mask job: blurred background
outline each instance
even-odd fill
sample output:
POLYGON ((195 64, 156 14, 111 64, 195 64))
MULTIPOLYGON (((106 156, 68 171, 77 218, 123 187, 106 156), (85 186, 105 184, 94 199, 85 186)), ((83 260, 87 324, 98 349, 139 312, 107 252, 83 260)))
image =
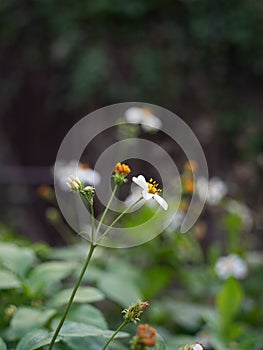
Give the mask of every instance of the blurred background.
MULTIPOLYGON (((126 2, 118 0, 75 1, 40 0, 36 1, 2 0, 0 4, 0 72, 1 76, 0 99, 0 230, 13 230, 34 240, 58 244, 63 242, 53 226, 48 223, 45 216, 46 204, 38 193, 39 185, 53 183, 52 169, 59 146, 68 130, 80 119, 94 110, 113 103, 132 101, 147 102, 165 107, 180 116, 195 132, 205 151, 211 176, 219 176, 231 186, 234 197, 243 201, 257 214, 254 229, 260 247, 263 222, 261 216, 263 205, 262 175, 263 171, 263 134, 262 101, 263 43, 262 31, 263 15, 263 3, 257 0, 223 1, 165 0, 161 2, 157 0, 149 1, 137 0, 126 2)), ((95 152, 88 160, 91 167, 96 163, 95 152)), ((103 149, 105 140, 101 137, 98 149, 103 149)))

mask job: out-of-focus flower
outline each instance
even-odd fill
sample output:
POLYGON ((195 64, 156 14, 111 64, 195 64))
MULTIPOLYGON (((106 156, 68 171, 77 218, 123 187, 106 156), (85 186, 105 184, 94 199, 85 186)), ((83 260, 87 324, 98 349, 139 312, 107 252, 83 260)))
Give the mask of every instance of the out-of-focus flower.
POLYGON ((136 334, 132 341, 132 350, 137 350, 148 349, 145 347, 149 346, 150 347, 155 345, 156 343, 156 330, 148 325, 149 324, 143 324, 138 326, 136 334))
POLYGON ((142 175, 137 176, 139 177, 133 177, 132 180, 135 183, 140 187, 141 187, 142 191, 141 193, 142 195, 145 200, 154 199, 165 210, 169 209, 168 208, 168 203, 158 194, 163 190, 156 188, 158 187, 158 183, 152 179, 151 178, 149 182, 146 181, 144 176, 142 175))
POLYGON ((250 230, 252 228, 253 224, 253 217, 250 209, 244 204, 235 200, 229 200, 227 204, 226 205, 226 209, 232 214, 238 215, 241 218, 243 226, 246 230, 250 230))
POLYGON ((148 308, 150 304, 146 301, 137 301, 136 303, 130 306, 126 309, 121 312, 124 313, 124 319, 130 322, 137 323, 139 320, 140 322, 140 316, 146 308, 148 308))
POLYGON ((67 163, 62 162, 58 164, 57 163, 57 168, 56 173, 59 186, 64 190, 67 190, 68 188, 66 184, 67 179, 71 176, 78 178, 85 185, 90 185, 95 186, 99 184, 101 179, 100 174, 96 171, 90 168, 88 164, 82 163, 76 162, 78 161, 71 161, 67 163))
POLYGON ((193 346, 193 350, 203 350, 204 348, 202 344, 198 343, 197 343, 193 346))
POLYGON ((206 178, 202 177, 201 177, 197 179, 197 181, 196 186, 198 195, 201 200, 205 200, 206 198, 207 203, 211 205, 216 205, 223 199, 227 192, 227 187, 224 181, 217 177, 212 177, 208 182, 206 178), (207 198, 206 195, 206 190, 208 186, 207 198))
POLYGON ((38 195, 43 198, 49 201, 53 199, 54 199, 54 193, 53 189, 50 186, 43 184, 39 186, 37 190, 38 195))
POLYGON ((60 213, 57 209, 53 207, 49 207, 48 209, 47 207, 46 213, 46 217, 49 222, 53 224, 57 223, 61 221, 61 217, 60 213))
POLYGON ((200 343, 196 342, 195 344, 191 345, 186 345, 179 348, 179 350, 203 350, 204 348, 204 346, 200 343))
POLYGON ((15 305, 11 304, 12 305, 8 305, 6 309, 4 311, 6 318, 9 319, 12 317, 13 317, 17 310, 17 307, 15 305))
POLYGON ((160 119, 152 113, 150 109, 146 108, 134 107, 129 107, 131 108, 127 109, 124 115, 127 122, 134 124, 141 124, 143 130, 147 131, 151 131, 158 130, 162 127, 162 123, 160 119))
POLYGON ((122 183, 127 182, 127 178, 126 180, 127 175, 131 172, 131 170, 129 166, 123 163, 117 163, 114 169, 114 172, 113 177, 115 181, 116 184, 119 185, 122 183))
POLYGON ((224 279, 224 280, 230 277, 234 277, 238 279, 242 279, 245 278, 248 272, 248 268, 246 263, 242 258, 235 254, 231 254, 228 256, 220 257, 217 262, 215 266, 215 270, 219 278, 224 279))
POLYGON ((198 163, 194 160, 190 160, 186 162, 184 166, 184 170, 194 172, 196 171, 198 167, 198 163))

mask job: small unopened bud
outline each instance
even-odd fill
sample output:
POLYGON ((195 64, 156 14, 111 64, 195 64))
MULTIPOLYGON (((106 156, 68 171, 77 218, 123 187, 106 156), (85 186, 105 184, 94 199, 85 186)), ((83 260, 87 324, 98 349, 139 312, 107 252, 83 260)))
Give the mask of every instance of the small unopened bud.
POLYGON ((75 177, 69 177, 68 180, 67 184, 69 188, 73 191, 79 191, 82 187, 82 183, 77 177, 73 178, 75 177))

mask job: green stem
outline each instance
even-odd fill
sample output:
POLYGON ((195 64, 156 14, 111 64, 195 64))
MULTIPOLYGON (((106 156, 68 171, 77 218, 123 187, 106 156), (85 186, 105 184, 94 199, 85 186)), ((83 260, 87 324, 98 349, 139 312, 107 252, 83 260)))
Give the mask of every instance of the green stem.
POLYGON ((130 206, 123 211, 111 224, 105 231, 99 239, 97 243, 99 243, 106 235, 110 230, 124 215, 132 208, 138 203, 142 200, 143 197, 140 197, 139 199, 130 206))
POLYGON ((96 245, 92 245, 91 243, 90 249, 87 256, 85 263, 81 271, 80 275, 74 288, 71 295, 67 305, 65 309, 61 319, 55 331, 50 344, 48 348, 48 350, 51 350, 53 346, 61 328, 67 316, 69 310, 74 299, 76 293, 84 275, 88 266, 93 253, 96 247, 96 245))
POLYGON ((125 325, 129 323, 129 321, 128 320, 124 320, 122 323, 116 330, 108 340, 105 344, 103 348, 101 349, 104 350, 105 350, 109 344, 119 332, 125 325))
POLYGON ((103 213, 97 228, 95 233, 95 237, 99 231, 100 228, 103 223, 105 217, 108 211, 112 201, 115 195, 118 188, 118 186, 116 183, 115 186, 112 192, 111 196, 105 209, 103 213))
POLYGON ((91 244, 95 243, 94 242, 94 236, 95 224, 94 213, 93 200, 90 204, 90 208, 92 220, 92 229, 91 240, 91 244))

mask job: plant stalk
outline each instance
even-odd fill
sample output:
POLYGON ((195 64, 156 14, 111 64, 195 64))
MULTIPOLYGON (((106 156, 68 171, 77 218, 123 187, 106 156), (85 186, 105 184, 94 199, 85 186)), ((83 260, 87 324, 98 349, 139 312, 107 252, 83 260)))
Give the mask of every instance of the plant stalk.
POLYGON ((114 338, 127 323, 128 325, 129 321, 128 320, 124 320, 122 323, 116 330, 108 340, 105 344, 103 348, 101 349, 104 350, 105 350, 110 343, 114 338))
POLYGON ((73 301, 77 291, 85 273, 91 259, 93 253, 96 247, 96 245, 91 244, 85 263, 86 264, 84 264, 79 277, 75 286, 71 294, 70 298, 62 316, 62 317, 55 331, 50 344, 49 345, 48 350, 50 350, 52 349, 60 330, 63 325, 73 301))

